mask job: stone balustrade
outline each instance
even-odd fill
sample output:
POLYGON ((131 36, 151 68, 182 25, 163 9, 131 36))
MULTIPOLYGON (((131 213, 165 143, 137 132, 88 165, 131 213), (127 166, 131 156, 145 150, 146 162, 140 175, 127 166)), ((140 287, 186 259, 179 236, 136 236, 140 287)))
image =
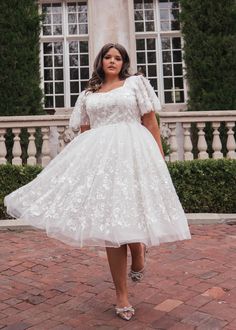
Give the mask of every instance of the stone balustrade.
MULTIPOLYGON (((201 159, 205 159, 209 158, 208 148, 205 130, 206 124, 210 121, 213 132, 212 137, 212 157, 215 159, 223 158, 222 147, 222 143, 219 130, 221 123, 225 123, 227 137, 226 146, 227 152, 226 157, 232 159, 236 159, 235 125, 236 119, 236 111, 200 111, 196 112, 160 112, 161 132, 166 138, 170 146, 171 151, 169 157, 170 162, 178 160, 194 160, 193 145, 193 131, 192 127, 195 123, 197 138, 197 158, 201 159)), ((76 132, 72 132, 68 128, 69 115, 45 115, 41 116, 22 116, 0 117, 0 164, 5 164, 7 161, 6 132, 10 129, 13 135, 12 160, 12 164, 18 165, 22 165, 22 153, 21 138, 20 134, 22 129, 26 129, 28 134, 27 158, 25 162, 29 165, 34 165, 38 163, 45 167, 56 154, 61 151, 76 132), (42 142, 40 156, 38 158, 35 140, 36 129, 40 129, 42 142)))
POLYGON ((230 159, 236 159, 235 125, 236 121, 236 111, 201 111, 193 112, 189 111, 181 112, 160 112, 160 121, 162 129, 166 127, 169 132, 169 140, 171 152, 169 158, 171 162, 178 160, 194 160, 193 149, 193 145, 192 141, 193 137, 192 127, 194 123, 197 130, 197 159, 205 159, 209 158, 208 145, 207 145, 205 128, 207 123, 210 123, 213 131, 212 136, 212 158, 215 159, 223 158, 222 147, 222 143, 219 130, 221 123, 224 123, 227 130, 227 137, 226 146, 227 152, 226 157, 230 159), (180 145, 182 145, 182 150, 178 150, 180 145))

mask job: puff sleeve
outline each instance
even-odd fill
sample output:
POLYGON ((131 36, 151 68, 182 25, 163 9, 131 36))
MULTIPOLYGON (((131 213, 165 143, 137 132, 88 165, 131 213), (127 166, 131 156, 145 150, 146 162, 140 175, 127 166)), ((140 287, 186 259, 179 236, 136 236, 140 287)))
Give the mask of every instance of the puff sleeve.
POLYGON ((148 79, 141 75, 137 75, 137 83, 136 94, 138 106, 140 110, 141 116, 147 113, 152 111, 156 112, 156 113, 161 111, 161 105, 159 100, 155 92, 148 79))
POLYGON ((86 111, 86 105, 85 100, 86 98, 85 91, 84 91, 80 93, 78 97, 74 108, 71 115, 69 122, 69 127, 75 130, 79 129, 81 125, 88 125, 90 124, 89 117, 86 111))

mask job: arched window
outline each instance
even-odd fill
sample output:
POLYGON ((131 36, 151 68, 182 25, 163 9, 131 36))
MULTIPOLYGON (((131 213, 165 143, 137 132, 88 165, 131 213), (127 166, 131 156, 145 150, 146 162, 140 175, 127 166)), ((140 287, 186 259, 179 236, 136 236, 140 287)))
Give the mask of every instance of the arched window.
POLYGON ((185 103, 186 99, 186 89, 184 81, 182 50, 182 41, 180 29, 179 16, 180 9, 178 1, 162 0, 134 0, 134 12, 136 43, 137 69, 140 71, 148 78, 163 103, 168 104, 185 103))
POLYGON ((85 85, 89 78, 89 62, 88 39, 87 1, 56 1, 50 1, 40 1, 40 7, 43 17, 43 21, 41 35, 41 67, 42 85, 44 93, 45 108, 66 108, 73 107, 80 91, 84 89, 85 85))

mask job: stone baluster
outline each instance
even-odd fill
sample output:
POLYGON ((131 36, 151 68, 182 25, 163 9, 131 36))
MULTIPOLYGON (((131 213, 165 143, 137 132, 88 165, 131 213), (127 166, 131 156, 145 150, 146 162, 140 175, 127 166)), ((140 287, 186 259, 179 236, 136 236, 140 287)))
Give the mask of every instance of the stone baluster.
POLYGON ((12 132, 14 135, 14 142, 12 152, 13 156, 12 163, 14 165, 22 165, 22 158, 21 160, 22 151, 21 147, 19 134, 21 133, 21 129, 19 128, 14 128, 13 127, 12 132))
POLYGON ((59 138, 58 136, 59 142, 59 148, 61 152, 64 149, 65 145, 64 137, 65 127, 63 126, 59 126, 58 125, 57 130, 59 134, 59 138))
POLYGON ((212 147, 214 151, 213 153, 213 157, 214 159, 218 159, 223 158, 223 153, 221 152, 222 148, 222 144, 220 138, 220 134, 218 130, 219 126, 220 128, 220 123, 218 122, 213 122, 212 124, 213 130, 214 128, 213 134, 213 138, 212 147))
POLYGON ((207 148, 207 145, 205 137, 205 132, 203 130, 205 127, 205 123, 201 122, 202 123, 197 123, 198 133, 198 143, 197 145, 199 153, 198 154, 198 158, 201 159, 208 159, 209 157, 208 153, 206 152, 207 148))
POLYGON ((193 160, 193 155, 192 151, 193 147, 191 139, 190 134, 191 123, 183 123, 184 133, 184 160, 193 160))
POLYGON ((37 153, 35 142, 35 136, 34 136, 36 129, 34 128, 28 128, 27 130, 30 135, 29 136, 29 142, 27 151, 28 155, 27 164, 30 165, 36 165, 36 151, 37 153))
POLYGON ((235 122, 226 122, 226 126, 228 129, 227 133, 228 137, 227 138, 227 142, 226 146, 228 151, 227 154, 227 158, 232 159, 236 159, 236 141, 235 141, 233 128, 235 124, 235 122))
POLYGON ((170 157, 170 161, 173 162, 177 160, 178 160, 178 148, 176 136, 176 123, 169 123, 170 133, 170 146, 171 150, 170 157))
POLYGON ((6 129, 2 128, 0 130, 0 164, 6 164, 6 159, 7 151, 5 143, 5 137, 6 129))
POLYGON ((45 167, 47 166, 51 159, 50 155, 49 138, 49 127, 43 127, 41 128, 42 136, 42 141, 43 139, 42 148, 42 166, 45 167))

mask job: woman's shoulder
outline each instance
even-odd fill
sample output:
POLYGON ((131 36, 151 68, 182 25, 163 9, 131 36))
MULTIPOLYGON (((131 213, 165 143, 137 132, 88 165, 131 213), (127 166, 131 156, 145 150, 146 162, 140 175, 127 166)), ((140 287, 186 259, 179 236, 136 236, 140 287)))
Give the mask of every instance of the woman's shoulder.
POLYGON ((146 84, 148 81, 149 83, 148 79, 141 74, 134 74, 127 78, 128 81, 139 86, 144 83, 146 84))

